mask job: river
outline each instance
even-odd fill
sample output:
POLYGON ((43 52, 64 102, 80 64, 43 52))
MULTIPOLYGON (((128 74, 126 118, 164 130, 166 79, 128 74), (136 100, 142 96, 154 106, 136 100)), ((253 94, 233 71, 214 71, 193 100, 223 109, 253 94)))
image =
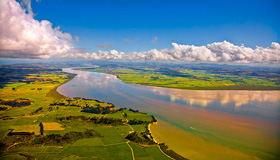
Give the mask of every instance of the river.
POLYGON ((166 88, 147 86, 135 84, 129 84, 124 82, 113 75, 101 73, 74 70, 65 67, 64 72, 77 74, 77 76, 70 81, 58 87, 57 91, 62 94, 69 97, 78 97, 89 98, 112 103, 118 107, 123 107, 135 109, 152 114, 159 120, 157 125, 151 125, 152 134, 156 141, 161 142, 165 142, 169 147, 185 157, 192 159, 280 159, 280 91, 267 91, 211 90, 187 90, 166 88))

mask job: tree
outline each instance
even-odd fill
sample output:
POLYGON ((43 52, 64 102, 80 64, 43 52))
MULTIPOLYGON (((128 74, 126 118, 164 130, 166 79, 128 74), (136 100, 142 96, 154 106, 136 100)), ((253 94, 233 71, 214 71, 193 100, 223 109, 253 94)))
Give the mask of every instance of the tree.
POLYGON ((125 113, 123 114, 124 118, 128 119, 127 118, 127 113, 125 113))
POLYGON ((42 121, 39 125, 40 127, 40 134, 43 135, 44 129, 42 121))

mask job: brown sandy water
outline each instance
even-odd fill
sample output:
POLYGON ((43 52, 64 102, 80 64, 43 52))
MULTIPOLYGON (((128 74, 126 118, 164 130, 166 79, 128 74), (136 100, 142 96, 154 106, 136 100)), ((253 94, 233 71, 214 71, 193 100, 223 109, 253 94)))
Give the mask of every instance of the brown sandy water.
POLYGON ((126 107, 135 109, 155 115, 159 122, 157 125, 152 125, 151 130, 154 137, 157 141, 166 143, 169 147, 185 157, 192 159, 279 159, 280 143, 280 91, 216 91, 202 90, 196 91, 155 87, 124 83, 115 76, 107 74, 82 71, 77 71, 69 69, 64 69, 65 72, 78 74, 74 79, 63 85, 58 88, 58 92, 70 97, 80 97, 97 99, 103 101, 112 103, 119 107, 126 107))
POLYGON ((151 125, 152 135, 158 143, 165 143, 171 148, 181 155, 190 159, 227 159, 230 157, 237 159, 250 159, 251 157, 242 153, 233 150, 223 146, 214 142, 208 141, 203 139, 198 136, 191 134, 190 133, 173 126, 163 121, 159 121, 158 124, 155 124, 151 125), (178 139, 182 139, 179 142, 178 139))

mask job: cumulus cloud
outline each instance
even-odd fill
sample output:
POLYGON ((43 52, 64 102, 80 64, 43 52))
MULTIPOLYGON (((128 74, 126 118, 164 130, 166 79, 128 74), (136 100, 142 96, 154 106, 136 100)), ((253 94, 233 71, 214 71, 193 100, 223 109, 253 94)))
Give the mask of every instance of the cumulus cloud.
POLYGON ((107 48, 111 48, 111 45, 108 43, 104 43, 106 44, 96 45, 96 47, 104 49, 107 48))
POLYGON ((27 0, 20 1, 24 7, 23 9, 18 2, 14 0, 1 0, 0 3, 0 43, 0 57, 9 58, 49 58, 63 55, 64 54, 72 52, 76 52, 73 46, 70 42, 68 42, 72 40, 72 36, 68 33, 61 32, 59 27, 53 28, 52 23, 46 20, 38 21, 33 18, 33 13, 31 7, 31 2, 27 0))
MULTIPOLYGON (((223 62, 246 63, 279 63, 280 57, 280 43, 272 42, 270 46, 266 48, 257 46, 255 49, 250 48, 243 45, 238 46, 226 41, 222 42, 217 42, 203 46, 188 45, 172 43, 172 49, 154 49, 146 51, 128 53, 120 52, 115 50, 107 51, 99 51, 86 54, 84 49, 76 49, 71 42, 73 37, 68 33, 64 33, 60 31, 60 27, 53 28, 52 23, 46 20, 38 21, 34 19, 32 10, 30 0, 23 0, 23 9, 18 2, 14 0, 0 0, 0 58, 57 58, 80 59, 103 60, 114 60, 137 61, 169 61, 192 62, 223 62)), ((111 44, 107 43, 101 45, 97 45, 98 48, 111 48, 111 44)), ((155 37, 151 42, 155 44, 159 38, 155 37)), ((79 42, 79 37, 75 36, 75 41, 79 42)), ((132 40, 123 40, 129 42, 132 40)))
POLYGON ((31 0, 22 0, 20 3, 21 7, 25 8, 29 15, 31 15, 33 18, 34 14, 33 11, 31 7, 31 0))
POLYGON ((185 45, 181 45, 176 43, 172 43, 172 49, 160 49, 162 50, 153 49, 148 51, 127 53, 119 52, 115 50, 107 51, 100 51, 91 53, 79 54, 73 54, 65 55, 65 58, 92 59, 95 60, 105 59, 106 60, 123 60, 150 61, 148 60, 157 61, 170 61, 193 62, 222 62, 245 63, 278 63, 280 59, 280 44, 275 42, 271 43, 269 47, 265 48, 261 47, 254 49, 243 46, 245 45, 238 46, 226 41, 222 42, 217 42, 203 46, 185 45))
POLYGON ((158 37, 154 37, 153 41, 152 39, 151 42, 152 43, 156 43, 158 41, 158 37))

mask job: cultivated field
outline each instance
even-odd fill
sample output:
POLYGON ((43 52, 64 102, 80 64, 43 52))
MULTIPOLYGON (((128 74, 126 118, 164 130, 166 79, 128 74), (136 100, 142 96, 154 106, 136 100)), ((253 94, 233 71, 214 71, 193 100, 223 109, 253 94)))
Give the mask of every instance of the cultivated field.
POLYGON ((115 65, 102 65, 97 68, 93 68, 81 69, 86 71, 99 72, 113 74, 125 82, 130 83, 135 83, 139 84, 163 87, 174 88, 186 89, 219 90, 280 90, 279 72, 275 69, 266 69, 268 68, 258 69, 252 68, 246 69, 241 67, 231 66, 220 66, 216 67, 200 66, 196 65, 192 66, 185 65, 171 66, 149 65, 115 65))
POLYGON ((157 145, 153 141, 147 128, 147 125, 156 119, 150 115, 129 109, 116 109, 114 105, 92 100, 77 98, 67 98, 55 92, 53 89, 72 78, 74 76, 57 71, 38 71, 37 73, 27 74, 16 80, 6 80, 0 92, 1 103, 0 120, 0 129, 1 159, 114 159, 118 160, 123 159, 170 159, 160 151, 157 145), (132 133, 131 139, 126 138, 132 133))

